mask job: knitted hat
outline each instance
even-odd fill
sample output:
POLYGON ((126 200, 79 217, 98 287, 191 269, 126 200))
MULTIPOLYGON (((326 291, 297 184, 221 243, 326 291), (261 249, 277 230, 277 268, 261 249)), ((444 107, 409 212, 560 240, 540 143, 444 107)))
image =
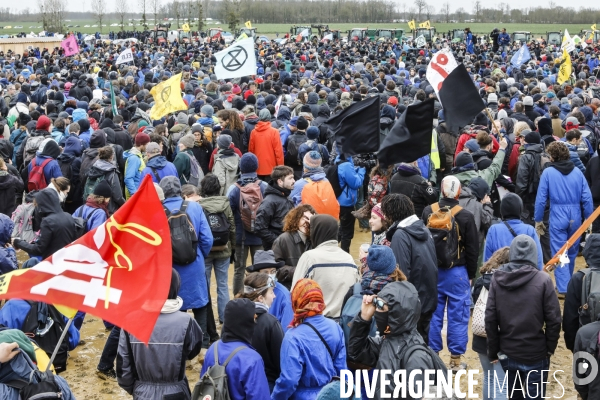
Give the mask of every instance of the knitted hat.
POLYGON ((101 180, 96 186, 93 191, 93 195, 101 196, 105 198, 110 198, 112 194, 112 190, 107 180, 101 180))
POLYGON ((497 104, 498 102, 498 98, 496 93, 490 93, 488 96, 487 101, 489 105, 489 103, 493 103, 497 104))
POLYGON ((489 186, 485 180, 478 176, 473 178, 469 184, 468 188, 470 189, 472 194, 480 201, 488 194, 490 190, 489 186))
POLYGON ((575 117, 569 117, 566 119, 565 126, 566 130, 568 131, 579 127, 579 120, 575 117))
POLYGON ((388 275, 392 273, 396 268, 396 260, 393 252, 391 248, 387 246, 379 245, 374 245, 369 248, 367 259, 367 263, 371 271, 377 272, 388 275))
POLYGON ((204 128, 201 124, 197 123, 196 123, 192 125, 191 129, 192 133, 194 133, 198 132, 202 133, 204 132, 204 128))
POLYGON ((456 156, 455 161, 455 166, 457 167, 461 167, 473 163, 473 159, 470 153, 463 151, 456 156))
POLYGON ((256 172, 258 168, 258 159, 253 153, 249 152, 244 154, 240 160, 240 170, 242 174, 251 173, 256 173, 256 172))
POLYGON ((305 131, 308 127, 309 126, 308 122, 304 117, 300 116, 298 118, 296 126, 297 126, 298 130, 303 131, 305 131))
POLYGON ((178 124, 187 124, 188 122, 188 115, 183 112, 181 112, 177 115, 176 120, 178 124))
POLYGON ((296 116, 292 118, 288 123, 288 125, 296 127, 297 126, 297 122, 299 117, 296 116))
POLYGON ((466 148, 472 152, 475 152, 481 149, 476 139, 469 139, 465 144, 465 148, 466 148))
POLYGON ((318 138, 319 132, 319 128, 314 126, 310 126, 306 131, 306 133, 307 139, 311 140, 315 140, 318 138))
POLYGON ((308 172, 312 172, 316 170, 317 168, 321 167, 322 159, 321 154, 317 151, 311 151, 307 153, 306 154, 303 159, 303 163, 304 169, 308 172))
POLYGON ((262 121, 270 121, 271 119, 271 114, 269 110, 265 108, 266 109, 262 109, 259 113, 259 120, 262 121))
POLYGON ((528 133, 527 133, 524 138, 525 142, 528 144, 540 144, 541 142, 541 137, 539 132, 533 131, 528 133))
POLYGON ((149 143, 150 141, 150 136, 147 134, 143 132, 139 133, 138 133, 135 138, 135 146, 137 147, 145 145, 149 143))
POLYGON ((459 197, 461 189, 461 184, 459 180, 454 176, 446 176, 442 181, 441 186, 442 192, 442 196, 446 198, 450 198, 455 199, 459 197))
POLYGON ((394 96, 392 96, 388 99, 387 104, 394 107, 396 107, 398 104, 398 99, 394 96))
POLYGON ((378 203, 371 209, 371 213, 375 214, 380 218, 383 220, 385 218, 381 208, 381 204, 379 203, 378 203))
POLYGON ((146 153, 149 154, 159 154, 161 153, 160 149, 160 145, 154 142, 150 142, 146 147, 146 153))
POLYGON ((207 115, 205 116, 210 117, 212 118, 214 112, 214 108, 211 106, 209 105, 205 105, 201 107, 201 113, 207 115))
POLYGON ((226 134, 222 134, 218 137, 217 141, 217 144, 220 149, 228 149, 230 146, 232 142, 232 138, 230 135, 226 134))
POLYGON ((46 131, 50 128, 51 122, 51 121, 47 116, 43 115, 39 117, 36 124, 36 130, 46 130, 46 131))
POLYGON ((533 98, 530 96, 525 96, 523 99, 523 105, 526 106, 533 106, 533 98))
POLYGON ((180 143, 186 148, 190 148, 189 149, 193 148, 195 143, 195 139, 194 135, 190 133, 191 134, 187 134, 180 139, 179 142, 180 143))

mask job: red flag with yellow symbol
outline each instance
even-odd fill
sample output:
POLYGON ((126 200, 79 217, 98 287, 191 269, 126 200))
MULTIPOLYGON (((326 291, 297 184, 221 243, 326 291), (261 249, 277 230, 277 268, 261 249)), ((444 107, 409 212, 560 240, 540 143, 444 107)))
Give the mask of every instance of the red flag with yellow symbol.
MULTIPOLYGON (((95 315, 124 329, 143 342, 148 342, 161 309, 167 297, 170 284, 172 259, 170 233, 166 216, 151 179, 148 175, 136 193, 112 216, 103 224, 30 269, 16 271, 0 276, 0 298, 17 298, 61 305, 95 315)), ((71 317, 68 309, 59 306, 60 311, 71 317)))

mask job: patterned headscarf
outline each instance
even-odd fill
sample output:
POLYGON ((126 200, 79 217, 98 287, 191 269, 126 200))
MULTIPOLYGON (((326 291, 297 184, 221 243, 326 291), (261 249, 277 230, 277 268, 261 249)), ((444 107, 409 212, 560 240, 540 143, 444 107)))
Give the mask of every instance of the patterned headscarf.
POLYGON ((324 302, 322 290, 316 281, 309 279, 300 279, 293 288, 291 295, 292 305, 294 312, 294 317, 289 326, 291 328, 296 327, 302 323, 305 318, 317 315, 321 315, 326 307, 324 302))

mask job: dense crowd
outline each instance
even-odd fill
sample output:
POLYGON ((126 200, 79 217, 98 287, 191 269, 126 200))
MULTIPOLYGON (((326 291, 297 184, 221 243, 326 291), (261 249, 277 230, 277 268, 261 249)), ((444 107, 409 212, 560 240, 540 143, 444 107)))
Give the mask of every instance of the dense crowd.
MULTIPOLYGON (((82 43, 79 55, 65 58, 59 50, 33 49, 23 54, 0 53, 0 273, 29 268, 99 226, 134 195, 147 175, 151 178, 174 231, 176 216, 184 216, 194 236, 175 234, 170 291, 148 345, 105 321, 109 334, 97 369, 99 378, 115 381, 136 399, 191 398, 185 363, 200 354, 203 366, 194 399, 226 389, 231 399, 338 399, 340 370, 368 369, 415 370, 468 368, 464 360, 472 321, 472 345, 484 370, 483 398, 541 398, 550 363, 563 329, 566 347, 574 352, 598 348, 599 323, 600 223, 594 223, 585 238, 583 254, 589 268, 574 272, 580 241, 569 242, 568 259, 554 270, 555 284, 543 267, 600 204, 600 117, 598 46, 577 47, 572 55, 573 75, 558 85, 561 50, 541 42, 531 43, 530 61, 515 67, 510 60, 521 44, 511 42, 505 31, 492 33, 492 42, 478 40, 467 30, 464 42, 436 41, 419 50, 395 41, 257 44, 257 75, 219 81, 213 71, 216 52, 226 47, 218 40, 188 44, 82 43), (430 154, 390 166, 380 165, 375 154, 344 155, 326 120, 374 95, 380 99, 380 121, 368 134, 379 135, 382 143, 408 106, 436 96, 425 74, 431 57, 442 49, 452 52, 458 62, 464 64, 487 107, 469 124, 451 132, 441 103, 436 100, 430 154), (185 109, 151 120, 153 87, 179 73, 185 109), (349 253, 356 228, 372 234, 372 245, 360 245, 358 263, 349 253), (125 48, 133 49, 134 64, 114 64, 125 48), (450 359, 442 362, 438 354, 444 348, 443 327, 450 359), (226 388, 210 386, 221 379, 224 370, 228 378, 226 388), (210 283, 214 270, 217 298, 211 298, 210 283), (506 374, 509 387, 500 384, 506 374), (559 299, 565 299, 562 315, 559 299)), ((0 310, 0 395, 15 400, 20 394, 13 377, 28 382, 30 374, 48 360, 67 321, 52 305, 10 298, 0 310)), ((67 369, 67 353, 78 345, 85 313, 79 312, 53 364, 57 373, 67 369)), ((600 378, 576 388, 584 399, 598 397, 600 378)), ((74 397, 63 378, 56 376, 53 387, 67 399, 74 397)))

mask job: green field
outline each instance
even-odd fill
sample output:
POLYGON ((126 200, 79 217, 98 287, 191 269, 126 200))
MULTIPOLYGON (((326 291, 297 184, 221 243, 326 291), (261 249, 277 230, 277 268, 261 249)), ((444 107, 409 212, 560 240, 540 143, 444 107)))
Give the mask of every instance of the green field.
MULTIPOLYGON (((555 31, 567 29, 571 35, 577 34, 583 29, 590 29, 590 24, 558 24, 554 25, 542 24, 508 23, 504 24, 486 23, 461 23, 455 24, 433 23, 438 32, 446 32, 452 29, 470 27, 474 33, 484 34, 488 34, 496 27, 500 28, 505 27, 509 33, 516 31, 529 31, 536 36, 544 34, 548 31, 555 31)), ((4 27, 0 31, 0 35, 7 34, 15 34, 21 32, 30 32, 39 33, 42 29, 36 26, 41 26, 41 22, 26 22, 0 21, 0 26, 4 27), (24 27, 21 29, 13 28, 20 25, 24 27), (6 26, 11 26, 11 29, 5 29, 6 26), (33 25, 35 28, 28 28, 33 25)), ((345 31, 354 28, 360 27, 379 28, 402 28, 408 31, 409 29, 406 23, 380 23, 376 24, 346 23, 339 24, 331 23, 330 28, 345 31)), ((281 36, 290 30, 290 24, 257 24, 258 33, 273 36, 278 32, 281 36)), ((65 25, 80 25, 79 28, 72 27, 66 29, 78 31, 84 33, 94 33, 100 29, 91 27, 97 22, 90 20, 73 20, 70 22, 66 22, 65 25), (83 26, 91 25, 87 28, 83 26)), ((111 31, 119 31, 120 27, 111 27, 110 25, 119 21, 114 20, 102 21, 107 26, 102 28, 102 33, 107 33, 111 31)), ((141 26, 136 20, 136 30, 140 30, 141 26)), ((153 20, 148 20, 149 26, 153 26, 153 20)), ((220 27, 227 29, 226 24, 219 24, 220 27)), ((176 23, 174 20, 171 25, 176 29, 176 23)), ((125 29, 131 30, 134 28, 128 25, 125 29)), ((218 26, 205 24, 205 28, 209 26, 218 26)), ((191 29, 195 29, 195 24, 193 24, 191 29)), ((182 24, 183 20, 179 22, 182 24)))

